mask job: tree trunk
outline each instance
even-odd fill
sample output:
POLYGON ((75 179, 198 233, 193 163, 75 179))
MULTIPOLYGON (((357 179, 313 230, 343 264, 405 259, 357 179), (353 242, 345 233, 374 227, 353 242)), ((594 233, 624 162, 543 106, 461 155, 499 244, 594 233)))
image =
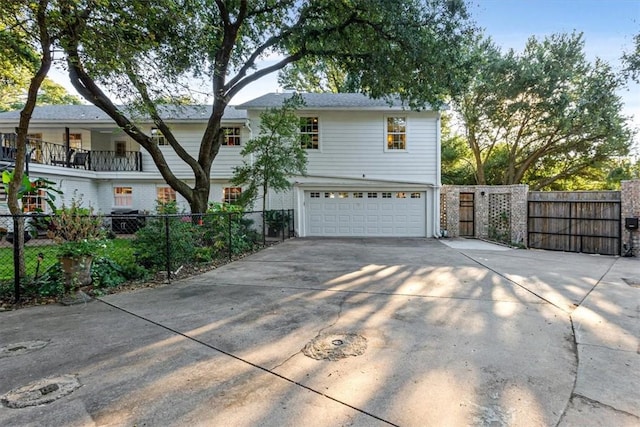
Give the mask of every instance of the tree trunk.
MULTIPOLYGON (((21 215, 20 199, 21 193, 20 189, 23 181, 26 159, 28 130, 31 117, 36 104, 38 92, 51 66, 52 60, 50 47, 51 43, 47 28, 46 12, 49 0, 40 0, 38 5, 37 18, 42 55, 38 69, 30 82, 24 107, 20 114, 19 124, 17 128, 16 153, 13 178, 9 184, 7 204, 11 215, 21 215)), ((24 255, 24 218, 19 218, 14 227, 14 236, 17 247, 16 254, 18 258, 19 277, 26 277, 26 269, 24 255)))

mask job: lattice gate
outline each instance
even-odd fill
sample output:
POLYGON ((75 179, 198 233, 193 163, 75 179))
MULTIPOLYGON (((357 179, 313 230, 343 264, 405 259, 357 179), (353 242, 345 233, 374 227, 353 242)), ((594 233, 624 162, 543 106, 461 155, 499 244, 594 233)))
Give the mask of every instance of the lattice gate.
POLYGON ((510 194, 502 193, 496 193, 494 194, 489 194, 488 219, 488 235, 490 239, 502 242, 510 243, 511 239, 511 198, 510 194))

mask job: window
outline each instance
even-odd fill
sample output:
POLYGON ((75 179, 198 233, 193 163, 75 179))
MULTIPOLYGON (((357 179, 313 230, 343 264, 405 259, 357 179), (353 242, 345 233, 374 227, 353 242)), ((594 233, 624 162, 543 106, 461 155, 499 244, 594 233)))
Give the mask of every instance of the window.
POLYGON ((406 150, 406 117, 387 117, 387 150, 406 150))
POLYGON ((176 194, 175 190, 170 187, 157 187, 157 200, 162 203, 175 202, 176 200, 176 194))
POLYGON ((320 198, 320 193, 318 192, 311 192, 310 195, 311 198, 320 198))
POLYGON ((325 192, 324 195, 325 198, 335 198, 335 194, 332 192, 325 192))
POLYGON ((132 199, 133 201, 132 192, 132 187, 114 187, 114 206, 119 207, 128 207, 132 206, 132 199))
POLYGON ((45 199, 46 195, 44 190, 37 190, 37 192, 30 193, 24 196, 22 199, 23 212, 43 212, 45 207, 45 199))
MULTIPOLYGON (((69 147, 72 149, 77 150, 82 149, 82 133, 69 133, 69 147)), ((66 143, 67 135, 65 132, 62 136, 62 141, 66 143)), ((41 139, 42 138, 41 134, 33 134, 38 136, 34 137, 37 139, 41 139)))
POLYGON ((115 157, 126 157, 126 142, 124 141, 115 141, 115 157))
POLYGON ((403 199, 407 197, 405 192, 399 192, 397 193, 396 194, 396 198, 400 198, 403 199))
POLYGON ((238 127, 223 127, 222 130, 224 133, 224 139, 221 145, 228 146, 240 146, 241 139, 240 138, 240 133, 241 129, 238 127))
POLYGON ((27 135, 27 153, 31 152, 31 158, 30 158, 32 162, 41 163, 43 162, 43 150, 42 133, 31 133, 27 135))
POLYGON ((347 192, 340 192, 339 194, 338 192, 338 197, 341 198, 347 198, 349 197, 349 193, 347 192))
POLYGON ((27 133, 27 138, 28 142, 33 143, 42 141, 42 133, 29 133, 28 135, 27 133))
POLYGON ((0 202, 5 202, 9 199, 8 198, 4 185, 0 185, 0 202))
POLYGON ((377 198, 378 196, 379 195, 375 192, 368 192, 367 195, 368 198, 377 198))
POLYGON ((243 190, 239 187, 225 187, 223 191, 223 201, 226 203, 233 204, 237 203, 241 195, 242 191, 243 190))
POLYGON ((363 198, 363 193, 361 192, 354 192, 353 195, 354 198, 363 198))
POLYGON ((69 145, 71 149, 77 150, 82 149, 82 134, 80 133, 70 133, 69 136, 69 145))
POLYGON ((416 199, 422 198, 421 197, 421 193, 417 192, 413 192, 412 194, 411 192, 411 198, 416 199))
POLYGON ((165 145, 169 145, 166 139, 160 130, 156 128, 151 128, 151 138, 153 142, 157 143, 157 145, 161 146, 165 145))
POLYGON ((301 146, 306 149, 319 149, 319 136, 318 117, 300 117, 300 128, 301 146))
POLYGON ((383 192, 382 194, 382 198, 392 198, 392 193, 388 192, 383 192))

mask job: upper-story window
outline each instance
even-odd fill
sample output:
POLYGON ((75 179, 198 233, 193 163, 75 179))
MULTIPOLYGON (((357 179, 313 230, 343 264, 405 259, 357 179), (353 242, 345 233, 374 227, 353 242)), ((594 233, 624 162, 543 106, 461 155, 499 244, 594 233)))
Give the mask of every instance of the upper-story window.
POLYGON ((79 150, 82 149, 82 133, 70 133, 69 136, 69 147, 75 150, 79 150))
POLYGON ((406 117, 396 116, 398 117, 387 117, 386 124, 386 146, 387 150, 406 150, 406 117))
POLYGON ((151 139, 160 146, 165 145, 169 145, 168 141, 167 140, 160 130, 152 126, 151 131, 151 139))
POLYGON ((126 157, 126 141, 115 141, 115 157, 126 157))
POLYGON ((300 130, 301 144, 302 148, 309 149, 319 149, 319 122, 318 117, 300 117, 300 130))
POLYGON ((221 145, 228 146, 240 146, 241 140, 240 134, 241 130, 240 127, 223 127, 222 130, 224 134, 224 139, 221 145))

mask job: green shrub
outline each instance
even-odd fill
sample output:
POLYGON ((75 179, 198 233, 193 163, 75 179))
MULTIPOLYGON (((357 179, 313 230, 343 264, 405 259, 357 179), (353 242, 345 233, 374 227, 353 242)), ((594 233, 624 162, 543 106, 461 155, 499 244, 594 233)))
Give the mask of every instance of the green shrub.
POLYGON ((244 217, 242 209, 240 206, 223 203, 211 203, 203 220, 203 242, 207 245, 213 248, 214 256, 221 257, 228 256, 229 252, 233 254, 240 254, 251 250, 259 239, 259 234, 251 229, 253 221, 244 217))
POLYGON ((34 283, 34 285, 37 289, 38 294, 41 296, 59 296, 64 294, 64 279, 61 264, 57 263, 49 267, 45 271, 34 283))
POLYGON ((177 215, 177 205, 173 202, 164 204, 158 203, 157 212, 161 212, 164 216, 152 217, 148 218, 144 227, 137 231, 132 244, 137 262, 146 268, 153 269, 164 269, 167 264, 167 224, 168 226, 168 236, 170 267, 172 271, 181 265, 193 262, 196 248, 199 244, 200 236, 198 226, 193 224, 190 216, 183 216, 177 215))
POLYGON ((96 288, 106 288, 115 287, 125 282, 127 278, 125 270, 117 263, 109 258, 101 257, 94 260, 91 269, 92 285, 96 288))

